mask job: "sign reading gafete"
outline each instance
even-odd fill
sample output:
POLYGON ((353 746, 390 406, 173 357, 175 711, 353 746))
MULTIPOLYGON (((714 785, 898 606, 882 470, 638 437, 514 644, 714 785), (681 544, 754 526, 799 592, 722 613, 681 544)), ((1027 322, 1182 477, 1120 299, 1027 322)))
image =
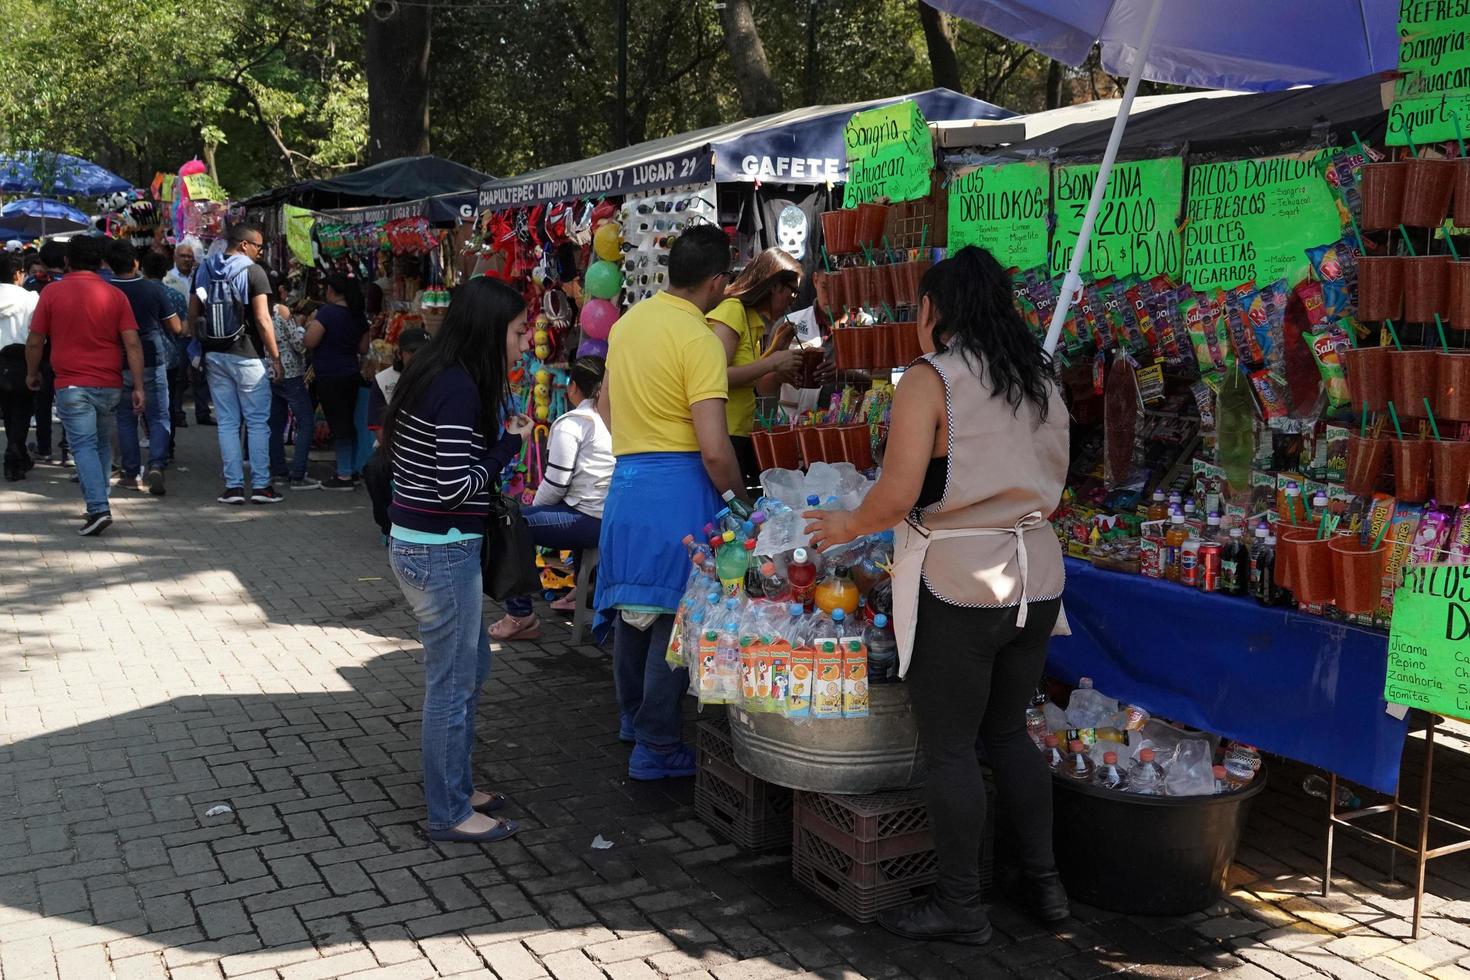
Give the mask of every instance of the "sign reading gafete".
POLYGON ((893 105, 854 114, 845 127, 844 134, 848 172, 843 202, 849 206, 885 197, 894 203, 922 198, 929 193, 931 172, 934 166, 933 147, 927 123, 916 101, 904 101, 893 105))

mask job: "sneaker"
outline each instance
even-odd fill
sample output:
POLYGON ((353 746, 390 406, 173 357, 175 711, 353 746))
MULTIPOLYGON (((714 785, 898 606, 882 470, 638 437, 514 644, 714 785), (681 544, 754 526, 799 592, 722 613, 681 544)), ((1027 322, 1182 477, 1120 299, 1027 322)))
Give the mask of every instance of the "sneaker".
POLYGON ((322 489, 323 485, 322 482, 309 477, 305 477, 298 479, 292 479, 289 481, 288 488, 294 491, 309 491, 322 489))
POLYGON ((82 526, 77 533, 82 536, 95 536, 101 534, 112 522, 111 512, 105 512, 91 513, 85 516, 82 526))
POLYGON ((695 755, 687 745, 683 745, 669 753, 658 753, 641 744, 635 746, 630 757, 628 774, 633 779, 643 781, 651 781, 669 778, 681 778, 694 776, 696 772, 695 755))
POLYGON ((156 496, 163 496, 166 492, 166 488, 164 482, 164 474, 162 470, 155 467, 150 469, 147 473, 145 480, 146 488, 149 493, 156 496))
POLYGON ((349 478, 345 479, 338 476, 334 476, 320 484, 321 488, 327 490, 348 491, 355 490, 357 486, 356 482, 349 478))
POLYGON ((250 497, 251 502, 257 504, 268 504, 279 503, 285 499, 272 485, 266 487, 253 490, 250 497))
POLYGON ((518 617, 507 615, 492 625, 489 632, 492 639, 501 642, 538 639, 542 635, 538 618, 534 614, 524 617, 518 617))
POLYGON ((217 498, 218 502, 233 505, 243 505, 245 502, 245 490, 241 487, 231 487, 225 489, 221 495, 217 498))

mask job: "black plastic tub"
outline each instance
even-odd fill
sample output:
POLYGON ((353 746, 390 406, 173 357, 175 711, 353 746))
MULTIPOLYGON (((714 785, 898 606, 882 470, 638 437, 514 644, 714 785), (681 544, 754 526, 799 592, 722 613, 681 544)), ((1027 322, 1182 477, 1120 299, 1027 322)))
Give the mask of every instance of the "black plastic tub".
POLYGON ((1264 764, 1251 784, 1241 792, 1193 797, 1142 796, 1111 791, 1054 775, 1054 842, 1057 864, 1070 898, 1100 908, 1128 914, 1161 916, 1185 914, 1205 909, 1221 899, 1252 800, 1266 787, 1267 775, 1264 764))

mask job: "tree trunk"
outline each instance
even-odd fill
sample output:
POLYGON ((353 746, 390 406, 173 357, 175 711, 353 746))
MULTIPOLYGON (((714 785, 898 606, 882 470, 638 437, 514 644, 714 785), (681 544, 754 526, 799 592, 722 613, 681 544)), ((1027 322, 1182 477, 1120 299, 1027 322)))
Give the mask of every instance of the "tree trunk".
POLYGON ((368 159, 372 163, 399 157, 424 155, 429 152, 429 61, 431 34, 431 8, 427 5, 400 5, 387 0, 373 0, 366 15, 365 54, 364 62, 368 85, 369 123, 368 159))
POLYGON ((952 25, 944 13, 920 0, 918 8, 930 59, 934 85, 956 91, 963 91, 952 25))
POLYGON ((744 113, 748 116, 767 115, 781 110, 781 100, 753 15, 751 0, 727 0, 719 12, 726 46, 732 66, 744 113))
POLYGON ((1045 86, 1046 104, 1046 109, 1056 109, 1070 104, 1069 92, 1065 82, 1064 65, 1060 62, 1053 59, 1049 63, 1045 86))

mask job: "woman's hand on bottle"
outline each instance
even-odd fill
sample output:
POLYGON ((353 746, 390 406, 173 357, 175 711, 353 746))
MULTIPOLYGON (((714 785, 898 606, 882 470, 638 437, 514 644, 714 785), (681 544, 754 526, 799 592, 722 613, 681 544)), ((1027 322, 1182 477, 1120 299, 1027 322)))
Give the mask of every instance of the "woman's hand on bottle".
POLYGON ((783 350, 775 351, 768 355, 766 359, 769 367, 769 373, 776 376, 780 381, 787 383, 793 383, 800 378, 802 363, 802 354, 799 350, 787 348, 783 350))
POLYGON ((820 553, 852 541, 857 535, 855 530, 854 513, 847 511, 817 510, 804 511, 802 516, 806 520, 805 531, 810 537, 810 546, 820 553))

